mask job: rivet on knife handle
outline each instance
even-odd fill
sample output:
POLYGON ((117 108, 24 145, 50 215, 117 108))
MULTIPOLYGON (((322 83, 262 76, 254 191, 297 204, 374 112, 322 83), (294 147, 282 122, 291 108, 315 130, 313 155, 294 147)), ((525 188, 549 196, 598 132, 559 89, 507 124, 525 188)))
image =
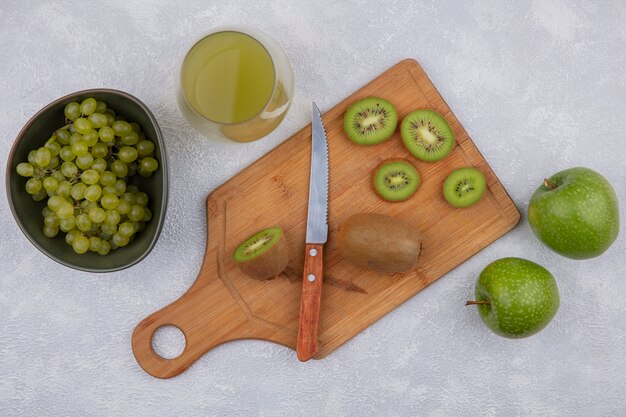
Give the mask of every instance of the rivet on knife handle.
POLYGON ((323 271, 323 244, 306 244, 306 249, 303 276, 298 338, 297 349, 297 356, 300 361, 306 361, 313 357, 317 352, 318 348, 318 327, 320 311, 323 271))

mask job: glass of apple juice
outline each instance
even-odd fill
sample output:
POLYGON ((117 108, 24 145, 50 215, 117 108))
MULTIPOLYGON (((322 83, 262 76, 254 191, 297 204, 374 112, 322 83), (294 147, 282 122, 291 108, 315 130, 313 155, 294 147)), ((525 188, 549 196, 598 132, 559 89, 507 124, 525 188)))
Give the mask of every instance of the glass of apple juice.
POLYGON ((286 114, 292 100, 294 88, 293 72, 287 56, 277 43, 267 35, 257 30, 249 28, 220 28, 208 34, 196 42, 187 53, 181 66, 178 99, 181 110, 189 122, 201 133, 211 139, 228 139, 239 142, 247 142, 256 140, 268 134, 277 127, 286 114))

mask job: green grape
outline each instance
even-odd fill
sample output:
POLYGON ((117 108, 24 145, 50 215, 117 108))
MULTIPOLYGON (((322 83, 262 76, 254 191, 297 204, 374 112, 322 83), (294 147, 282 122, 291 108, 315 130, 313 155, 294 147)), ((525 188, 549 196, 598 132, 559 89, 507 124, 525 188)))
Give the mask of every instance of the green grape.
POLYGON ((90 230, 92 226, 92 222, 87 214, 79 214, 76 218, 76 226, 80 231, 85 232, 89 231, 90 230))
POLYGON ((97 113, 104 114, 107 109, 107 107, 106 103, 101 101, 97 101, 96 110, 95 110, 97 113))
POLYGON ((108 155, 109 149, 107 145, 103 143, 99 142, 92 146, 92 154, 94 158, 104 158, 108 155))
POLYGON ((117 196, 116 193, 116 189, 112 186, 105 186, 103 187, 102 188, 102 195, 108 194, 112 194, 117 196))
POLYGON ((104 114, 96 112, 90 115, 89 115, 88 119, 91 123, 92 127, 98 129, 106 126, 107 124, 107 118, 104 114))
POLYGON ((68 231, 65 237, 65 240, 67 244, 71 246, 75 238, 80 235, 80 232, 78 230, 74 229, 69 231, 68 231))
POLYGON ((138 169, 138 165, 136 160, 128 164, 128 176, 133 176, 137 173, 138 169))
POLYGON ((72 187, 71 183, 65 180, 66 181, 60 181, 59 186, 56 191, 56 194, 62 197, 68 198, 71 194, 71 187, 72 187))
POLYGON ((101 208, 96 206, 96 207, 91 208, 89 212, 89 217, 92 222, 97 223, 102 223, 106 218, 106 212, 101 208))
POLYGON ((60 223, 60 220, 58 216, 53 212, 52 212, 44 218, 44 224, 51 227, 58 227, 60 223))
POLYGON ((117 225, 112 224, 102 223, 100 227, 102 232, 109 235, 113 235, 117 230, 117 225))
POLYGON ((108 243, 110 243, 110 249, 113 250, 117 250, 119 247, 115 244, 112 240, 108 243))
POLYGON ((109 143, 114 141, 115 137, 115 136, 114 132, 112 128, 108 126, 106 126, 101 128, 98 132, 99 137, 102 142, 109 143))
POLYGON ((103 208, 111 210, 117 208, 118 204, 119 204, 119 200, 117 196, 109 193, 110 194, 105 194, 101 197, 100 204, 101 204, 103 208))
POLYGON ((57 170, 50 175, 54 178, 58 180, 57 181, 61 182, 65 180, 65 176, 63 175, 61 171, 57 170))
POLYGON ((75 165, 76 163, 77 167, 83 170, 87 170, 92 164, 94 159, 92 155, 88 153, 84 155, 77 157, 76 160, 75 165))
POLYGON ((88 169, 83 172, 80 177, 82 181, 86 184, 90 185, 97 184, 100 178, 100 174, 96 171, 92 169, 88 169))
POLYGON ((123 178, 127 176, 128 172, 128 166, 123 162, 119 160, 115 160, 111 165, 110 170, 119 178, 123 178))
POLYGON ((117 118, 118 120, 114 122, 112 127, 116 136, 123 137, 130 134, 132 132, 132 128, 130 124, 124 120, 120 120, 117 118))
POLYGON ((152 217, 152 213, 150 209, 146 207, 144 207, 144 215, 141 221, 143 222, 147 222, 151 220, 152 217))
POLYGON ((33 195, 39 192, 42 188, 42 181, 36 178, 31 178, 26 182, 25 187, 27 193, 33 195))
POLYGON ((58 234, 59 230, 58 226, 56 226, 58 227, 45 225, 43 229, 43 232, 46 237, 51 238, 55 237, 58 234))
POLYGON ((29 163, 34 166, 36 165, 34 157, 35 157, 36 151, 37 150, 33 150, 31 151, 30 151, 27 157, 28 163, 29 163))
POLYGON ((128 145, 128 146, 137 144, 139 141, 139 137, 137 133, 133 131, 129 134, 125 136, 122 137, 121 140, 124 145, 128 145))
POLYGON ((73 152, 70 146, 65 146, 61 148, 59 155, 63 161, 71 161, 76 157, 73 152))
POLYGON ((107 163, 104 159, 100 158, 96 159, 95 159, 91 165, 91 169, 95 170, 100 173, 104 172, 107 168, 107 163))
POLYGON ((45 148, 46 147, 42 147, 38 149, 37 150, 35 154, 35 161, 34 159, 35 164, 42 168, 48 166, 50 162, 52 155, 49 149, 45 148))
POLYGON ((136 185, 132 184, 127 186, 127 192, 134 194, 140 191, 138 187, 136 185))
POLYGON ((102 240, 104 241, 101 241, 101 246, 98 248, 97 253, 100 255, 107 255, 110 251, 111 248, 109 242, 106 241, 106 240, 102 240))
POLYGON ((56 141, 56 137, 54 141, 50 142, 49 140, 44 146, 46 148, 50 151, 53 156, 55 155, 59 155, 60 149, 61 149, 61 145, 60 143, 56 141))
POLYGON ((94 202, 98 201, 101 195, 101 188, 98 184, 94 184, 88 186, 84 193, 84 198, 92 202, 94 202))
POLYGON ((105 115, 109 115, 115 118, 116 114, 116 112, 111 108, 107 108, 104 113, 105 115))
POLYGON ((77 142, 82 141, 83 141, 83 135, 78 133, 73 133, 70 137, 69 144, 70 146, 77 142))
POLYGON ((50 169, 54 169, 58 167, 59 165, 59 158, 56 156, 52 156, 52 157, 49 164, 47 168, 50 169))
POLYGON ((66 233, 71 231, 71 230, 75 229, 76 223, 75 217, 71 217, 67 219, 60 219, 59 226, 60 230, 66 233))
POLYGON ((25 177, 29 177, 33 176, 34 172, 34 170, 33 166, 29 163, 21 163, 17 165, 16 170, 19 175, 25 177))
MULTIPOLYGON (((125 116, 121 115, 116 115, 115 119, 117 120, 115 121, 122 121, 127 122, 127 118, 125 116)), ((132 130, 132 127, 131 128, 132 130)))
MULTIPOLYGON (((84 141, 79 141, 71 145, 72 152, 77 156, 82 156, 88 153, 89 149, 87 145, 84 141)), ((147 159, 146 157, 144 160, 147 159)))
POLYGON ((74 208, 73 207, 70 203, 64 202, 56 211, 57 216, 61 219, 68 219, 73 216, 74 212, 74 208))
POLYGON ((112 127, 112 126, 115 121, 115 119, 114 115, 109 114, 108 111, 104 113, 107 118, 107 125, 108 127, 112 127))
POLYGON ((144 157, 140 162, 140 167, 143 171, 148 172, 153 172, 157 170, 158 168, 158 163, 155 158, 149 157, 144 157))
POLYGON ((146 206, 148 202, 148 197, 146 193, 142 192, 138 192, 135 194, 136 204, 143 206, 146 206))
POLYGON ((61 173, 67 178, 71 178, 77 175, 78 173, 78 168, 75 163, 74 163, 70 161, 65 161, 61 166, 61 173))
POLYGON ((135 204, 136 204, 136 199, 135 194, 132 193, 128 191, 132 186, 128 186, 127 189, 127 191, 122 195, 122 199, 132 205, 135 204))
POLYGON ((119 202, 117 208, 118 212, 122 215, 127 215, 129 212, 132 206, 132 204, 127 201, 123 199, 119 199, 119 202))
POLYGON ((75 252, 79 254, 82 254, 88 251, 90 243, 88 238, 84 236, 79 234, 79 235, 75 236, 72 243, 72 247, 75 252))
POLYGON ((71 193, 71 197, 75 200, 80 200, 84 199, 84 193, 87 187, 87 185, 81 182, 78 182, 72 186, 71 193))
POLYGON ((85 118, 81 117, 75 120, 73 125, 77 133, 84 135, 92 130, 92 126, 90 121, 85 118))
POLYGON ((129 243, 129 239, 128 237, 124 237, 118 234, 119 233, 114 233, 112 237, 112 241, 116 246, 121 247, 125 246, 129 243))
POLYGON ((109 209, 111 210, 106 210, 106 217, 104 221, 104 224, 112 225, 116 225, 120 222, 121 218, 121 217, 118 211, 114 209, 109 209))
POLYGON ((131 208, 128 214, 129 221, 130 220, 134 222, 137 222, 143 219, 145 212, 143 207, 135 204, 131 208))
POLYGON ((67 145, 71 136, 71 135, 67 129, 63 128, 59 129, 55 132, 55 134, 58 142, 62 145, 67 145))
POLYGON ((112 186, 116 183, 117 179, 116 175, 113 172, 109 171, 104 171, 100 176, 100 183, 103 185, 108 186, 112 186))
POLYGON ((134 132, 139 133, 141 132, 141 128, 139 124, 134 122, 131 122, 130 124, 133 131, 134 132))
POLYGON ((62 197, 57 195, 49 198, 47 202, 47 207, 54 212, 56 212, 60 206, 66 202, 65 198, 62 197))
POLYGON ((141 140, 141 141, 137 143, 136 147, 139 155, 144 156, 151 154, 154 150, 155 146, 153 142, 148 140, 141 140))
POLYGON ((109 241, 111 239, 112 235, 113 234, 104 233, 101 229, 99 233, 100 238, 104 241, 109 241))
POLYGON ((64 111, 65 117, 70 120, 74 120, 80 117, 81 110, 79 104, 75 102, 71 102, 65 106, 64 111))
POLYGON ((124 146, 119 150, 118 155, 119 159, 125 163, 129 163, 137 159, 138 154, 136 149, 134 147, 128 146, 124 146))
POLYGON ((49 207, 45 206, 42 210, 42 215, 44 218, 48 216, 53 213, 54 213, 49 207))
POLYGON ((80 202, 80 208, 86 212, 88 212, 95 207, 98 207, 98 204, 96 202, 92 202, 88 200, 85 199, 80 202))
POLYGON ((49 197, 46 191, 42 188, 41 190, 33 195, 32 194, 32 199, 37 202, 43 201, 45 198, 49 197))
POLYGON ((116 190, 116 195, 120 196, 123 195, 126 190, 126 184, 124 180, 118 179, 114 185, 114 187, 116 190))
POLYGON ((89 250, 93 252, 97 252, 100 248, 102 244, 102 240, 98 237, 93 236, 89 238, 89 244, 90 242, 89 249, 89 250))
POLYGON ((129 237, 135 233, 135 229, 132 224, 131 222, 126 221, 118 225, 117 234, 124 237, 129 237))
POLYGON ((90 115, 96 111, 97 105, 97 101, 93 98, 88 98, 84 100, 83 100, 80 105, 80 110, 83 115, 90 115))
POLYGON ((91 147, 98 143, 99 137, 99 132, 95 130, 91 130, 91 131, 83 135, 83 140, 89 148, 90 147, 91 147))
POLYGON ((57 190, 59 185, 59 181, 55 178, 50 176, 51 177, 45 177, 43 181, 43 186, 46 190, 47 191, 51 191, 53 192, 57 190))

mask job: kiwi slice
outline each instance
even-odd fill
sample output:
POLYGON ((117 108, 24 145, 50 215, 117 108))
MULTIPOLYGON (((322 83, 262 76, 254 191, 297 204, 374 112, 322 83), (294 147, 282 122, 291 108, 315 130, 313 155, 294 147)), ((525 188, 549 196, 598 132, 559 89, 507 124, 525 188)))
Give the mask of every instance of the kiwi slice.
POLYGON ((479 201, 483 195, 486 187, 486 180, 484 174, 478 169, 471 167, 465 167, 454 170, 445 180, 443 186, 443 195, 447 202, 454 207, 461 208, 469 207, 479 201))
POLYGON ((376 167, 372 173, 372 186, 376 193, 384 200, 393 202, 402 201, 407 199, 416 192, 420 184, 420 177, 416 168, 406 159, 398 158, 400 159, 388 159, 383 161, 376 167))
POLYGON ((282 229, 278 226, 274 226, 260 231, 249 237, 237 247, 233 253, 232 257, 239 267, 250 276, 259 280, 265 280, 274 277, 285 269, 289 261, 288 245, 282 229))
POLYGON ((344 130, 349 139, 358 144, 363 145, 372 145, 380 143, 391 137, 397 127, 398 115, 396 108, 389 101, 376 97, 369 97, 360 100, 352 104, 345 113, 344 120, 344 130))
POLYGON ((430 162, 438 161, 448 155, 454 147, 455 141, 454 133, 445 119, 438 113, 432 110, 426 109, 420 109, 409 114, 402 120, 401 127, 401 135, 404 146, 417 158, 423 161, 430 162))

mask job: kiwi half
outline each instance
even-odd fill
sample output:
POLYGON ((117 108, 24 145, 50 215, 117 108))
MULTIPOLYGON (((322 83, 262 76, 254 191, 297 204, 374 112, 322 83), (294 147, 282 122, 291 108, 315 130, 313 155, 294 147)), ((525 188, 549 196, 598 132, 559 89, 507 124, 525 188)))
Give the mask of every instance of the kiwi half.
POLYGON ((438 113, 432 110, 426 109, 420 109, 409 114, 402 120, 401 127, 401 135, 404 146, 417 158, 423 161, 430 162, 438 161, 448 155, 454 147, 455 141, 454 133, 445 119, 438 113))
POLYGON ((237 247, 233 253, 232 258, 243 271, 253 278, 260 280, 265 280, 273 277, 285 270, 289 261, 289 256, 288 245, 282 229, 278 226, 274 226, 260 231, 249 237, 237 247))
POLYGON ((420 176, 416 168, 406 159, 399 158, 397 159, 388 159, 381 162, 372 173, 372 186, 375 192, 384 200, 393 202, 402 201, 407 199, 416 192, 420 184, 420 176))
POLYGON ((344 120, 344 130, 349 139, 358 144, 363 145, 372 145, 380 143, 391 137, 397 127, 398 115, 396 108, 389 101, 376 97, 369 97, 360 100, 352 104, 345 113, 344 120))
POLYGON ((465 167, 454 170, 445 180, 443 186, 443 195, 447 202, 454 207, 461 208, 469 207, 479 201, 485 192, 486 186, 486 180, 484 174, 478 169, 471 167, 465 167))

